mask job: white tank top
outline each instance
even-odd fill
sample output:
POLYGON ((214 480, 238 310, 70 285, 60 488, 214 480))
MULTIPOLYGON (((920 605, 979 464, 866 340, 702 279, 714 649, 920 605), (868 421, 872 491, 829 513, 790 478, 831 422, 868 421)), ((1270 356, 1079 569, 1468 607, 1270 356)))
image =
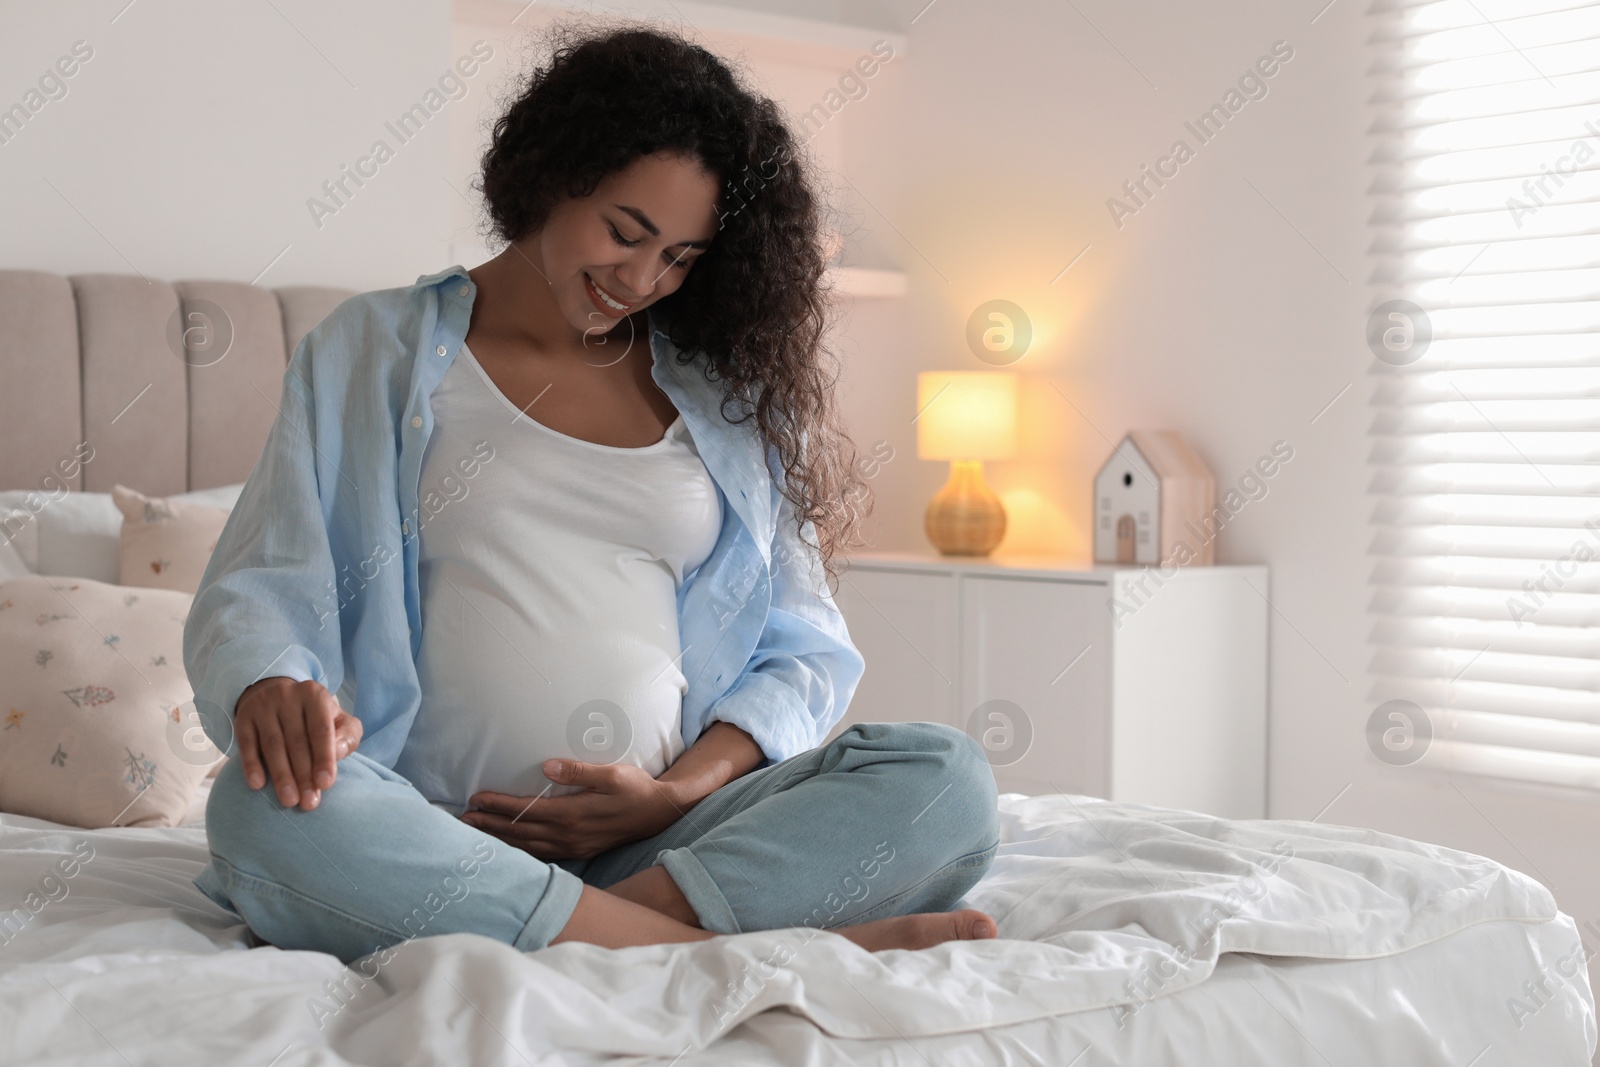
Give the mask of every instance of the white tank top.
POLYGON ((544 759, 569 756, 595 763, 628 762, 657 776, 683 752, 679 718, 687 680, 679 669, 678 588, 713 550, 723 520, 720 496, 680 415, 656 444, 631 449, 597 444, 559 433, 523 414, 501 393, 465 345, 430 399, 436 423, 423 457, 419 494, 420 708, 395 767, 434 804, 459 815, 479 789, 532 797, 577 791, 548 781, 540 769, 544 759))

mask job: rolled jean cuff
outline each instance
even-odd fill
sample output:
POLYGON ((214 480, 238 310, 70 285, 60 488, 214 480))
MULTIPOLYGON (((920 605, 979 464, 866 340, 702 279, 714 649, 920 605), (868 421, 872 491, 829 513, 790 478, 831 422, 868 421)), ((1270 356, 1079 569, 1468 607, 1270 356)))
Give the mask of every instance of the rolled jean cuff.
POLYGON ((655 861, 665 868, 696 915, 703 930, 721 934, 734 934, 742 932, 736 917, 724 896, 701 861, 686 847, 662 851, 655 861))
POLYGON ((512 943, 513 947, 525 953, 546 948, 568 923, 580 899, 585 884, 579 877, 551 863, 548 867, 549 876, 544 893, 535 906, 529 919, 512 943))
POLYGON ((208 862, 198 876, 192 879, 192 883, 203 895, 236 917, 238 914, 220 881, 212 863, 208 862))

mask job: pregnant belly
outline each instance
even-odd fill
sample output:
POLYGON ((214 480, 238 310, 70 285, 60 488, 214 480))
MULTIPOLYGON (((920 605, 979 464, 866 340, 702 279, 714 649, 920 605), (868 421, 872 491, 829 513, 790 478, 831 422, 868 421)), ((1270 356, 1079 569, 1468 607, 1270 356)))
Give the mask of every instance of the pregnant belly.
POLYGON ((598 764, 629 763, 657 776, 681 754, 681 703, 686 684, 667 643, 628 633, 569 632, 515 649, 499 636, 488 641, 462 627, 455 635, 426 634, 418 662, 423 701, 395 768, 436 804, 463 811, 474 792, 491 791, 518 796, 556 796, 578 791, 576 787, 554 785, 542 774, 541 763, 550 758, 573 758, 598 764))

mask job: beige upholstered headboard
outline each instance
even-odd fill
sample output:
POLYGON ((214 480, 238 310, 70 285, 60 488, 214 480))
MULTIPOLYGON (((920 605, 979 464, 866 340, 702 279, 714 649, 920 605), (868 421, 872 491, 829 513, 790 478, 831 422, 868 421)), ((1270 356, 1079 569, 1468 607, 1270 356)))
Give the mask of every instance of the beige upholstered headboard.
POLYGON ((0 270, 0 490, 35 488, 92 445, 93 456, 68 483, 72 489, 107 493, 117 482, 154 496, 241 482, 250 474, 275 415, 287 362, 303 336, 352 291, 320 287, 263 288, 231 281, 156 281, 133 275, 90 274, 65 277, 44 272, 0 270), (191 337, 212 345, 203 356, 185 348, 180 333, 185 325, 201 327, 191 337), (233 334, 225 355, 213 362, 223 330, 233 334))

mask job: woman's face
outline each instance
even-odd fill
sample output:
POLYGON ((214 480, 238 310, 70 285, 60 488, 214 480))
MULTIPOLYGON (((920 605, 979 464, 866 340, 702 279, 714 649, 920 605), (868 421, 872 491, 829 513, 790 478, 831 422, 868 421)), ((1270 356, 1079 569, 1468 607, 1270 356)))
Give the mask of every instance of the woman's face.
POLYGON ((626 168, 603 179, 590 197, 565 200, 555 207, 542 230, 533 236, 546 276, 563 315, 574 328, 588 335, 608 332, 622 320, 676 291, 717 232, 718 181, 696 161, 673 154, 657 154, 638 158, 626 168))

